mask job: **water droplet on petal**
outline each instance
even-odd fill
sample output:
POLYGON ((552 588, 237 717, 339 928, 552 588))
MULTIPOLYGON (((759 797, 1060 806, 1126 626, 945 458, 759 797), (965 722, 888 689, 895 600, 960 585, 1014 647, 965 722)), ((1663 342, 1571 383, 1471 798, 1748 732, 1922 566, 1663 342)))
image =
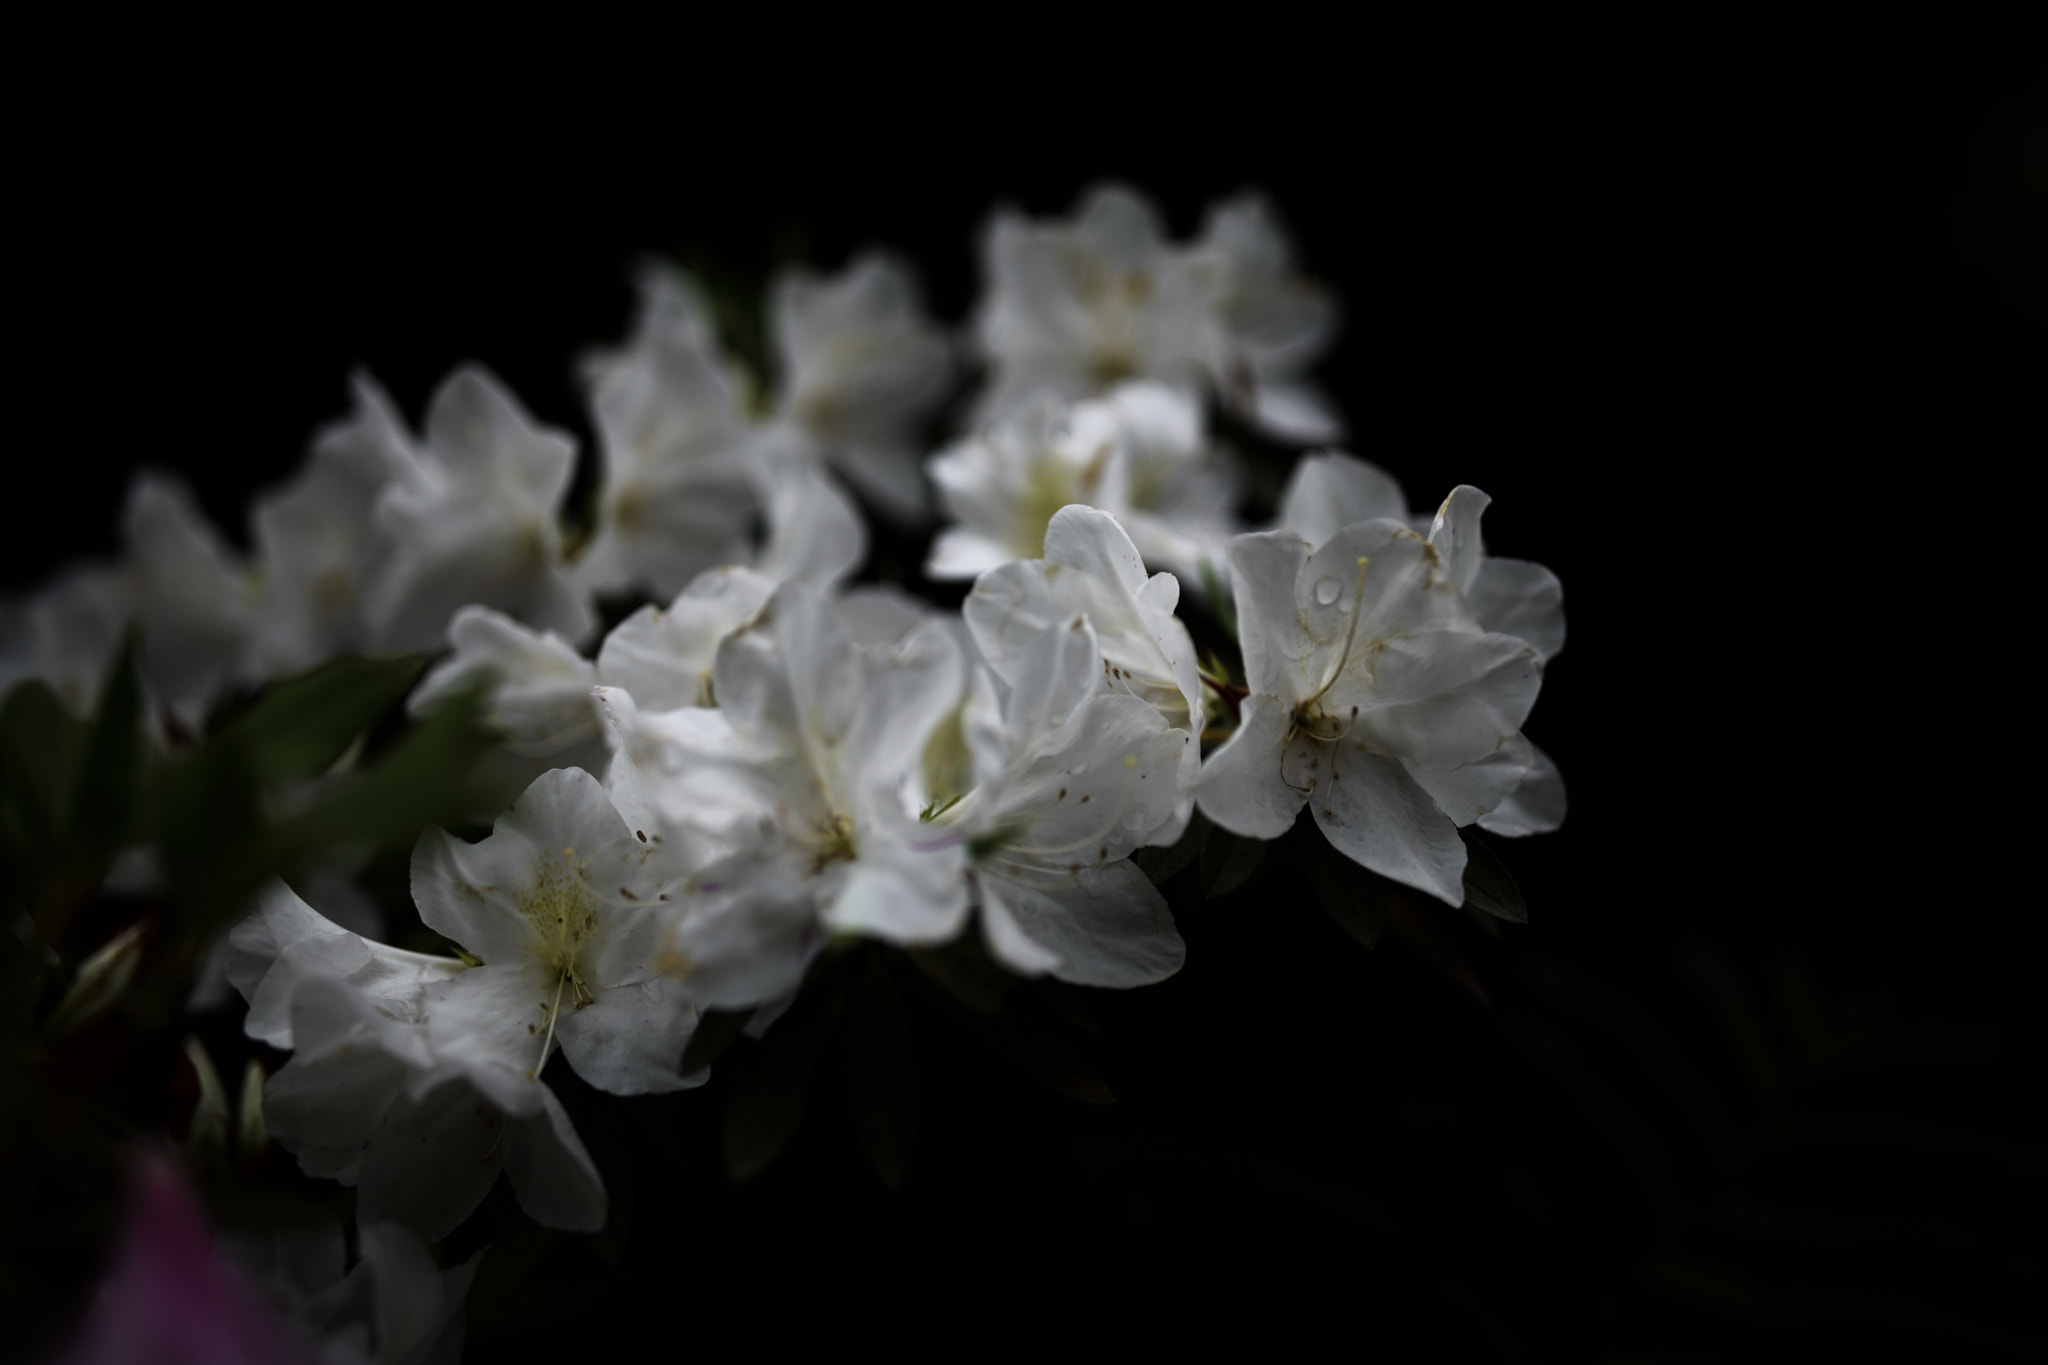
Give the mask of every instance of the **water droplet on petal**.
POLYGON ((1335 576, 1324 575, 1316 584, 1314 588, 1315 599, 1319 605, 1328 606, 1336 602, 1344 587, 1335 576))

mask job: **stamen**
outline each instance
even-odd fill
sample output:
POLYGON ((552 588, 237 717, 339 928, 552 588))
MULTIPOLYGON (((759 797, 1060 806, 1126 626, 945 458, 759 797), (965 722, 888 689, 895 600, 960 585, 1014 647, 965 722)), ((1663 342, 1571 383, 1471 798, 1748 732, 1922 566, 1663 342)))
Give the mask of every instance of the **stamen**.
MULTIPOLYGON (((549 1015, 548 1027, 540 1057, 535 1069, 528 1074, 530 1078, 537 1079, 544 1068, 549 1052, 557 1018, 563 989, 570 975, 570 969, 565 965, 561 971, 553 1001, 548 1011, 549 1015)), ((583 988, 579 980, 579 991, 583 988)))

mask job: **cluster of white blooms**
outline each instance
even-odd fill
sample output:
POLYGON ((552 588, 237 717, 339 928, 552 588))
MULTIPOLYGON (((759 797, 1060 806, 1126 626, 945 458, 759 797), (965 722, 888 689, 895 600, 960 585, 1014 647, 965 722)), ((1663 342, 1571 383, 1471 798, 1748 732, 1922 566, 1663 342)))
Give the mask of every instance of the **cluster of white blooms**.
POLYGON ((585 363, 601 475, 588 531, 564 531, 575 449, 476 367, 447 379, 415 435, 365 378, 351 419, 322 433, 297 481, 257 504, 254 564, 240 562, 171 482, 144 478, 129 498, 125 565, 76 571, 10 618, 8 668, 44 677, 83 708, 125 620, 139 624, 146 685, 163 712, 190 729, 224 690, 290 674, 338 653, 444 651, 410 698, 414 712, 481 682, 509 807, 479 844, 429 830, 412 855, 418 916, 462 956, 405 953, 341 928, 274 883, 233 936, 226 973, 249 1001, 248 1033, 293 1055, 268 1085, 265 1119, 307 1171, 356 1185, 360 1218, 440 1238, 474 1210, 502 1169, 533 1219, 572 1230, 604 1224, 604 1184, 544 1074, 554 1049, 594 1088, 627 1096, 700 1084, 680 1063, 701 1011, 747 1012, 768 1028, 830 944, 850 936, 917 948, 972 934, 1009 970, 1094 987, 1139 987, 1177 972, 1186 952, 1165 898, 1130 855, 1181 841, 1197 815, 1242 837, 1277 839, 1306 808, 1331 845, 1367 870, 1459 906, 1471 824, 1512 836, 1556 828, 1564 813, 1560 775, 1520 731, 1563 636, 1562 591, 1546 569, 1482 551, 1483 494, 1464 484, 1419 519, 1389 474, 1341 452, 1299 457, 1270 529, 1246 529, 1232 455, 1211 437, 1213 419, 1298 446, 1335 437, 1335 417, 1301 376, 1332 328, 1333 303, 1290 269, 1288 246, 1256 197, 1218 207, 1192 245, 1172 245, 1143 199, 1114 186, 1094 191, 1065 222, 998 215, 986 239, 987 291, 969 330, 986 382, 951 440, 926 440, 919 424, 950 391, 956 346, 920 312, 907 270, 883 256, 861 257, 837 278, 782 277, 766 302, 775 371, 766 387, 723 352, 698 288, 676 271, 649 266, 631 339, 585 363), (858 498, 895 526, 930 525, 926 476, 948 518, 929 542, 928 577, 973 581, 957 612, 886 585, 850 585, 869 547, 858 498), (1180 612, 1185 588, 1242 647, 1241 681, 1199 653, 1180 612), (645 600, 598 639, 598 603, 645 600))

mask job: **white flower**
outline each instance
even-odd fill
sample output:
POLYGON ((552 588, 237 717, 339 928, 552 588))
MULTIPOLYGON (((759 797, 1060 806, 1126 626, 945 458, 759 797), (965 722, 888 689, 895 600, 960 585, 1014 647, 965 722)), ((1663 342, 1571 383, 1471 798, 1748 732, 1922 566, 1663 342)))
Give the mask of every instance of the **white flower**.
POLYGON ((352 381, 356 409, 349 419, 326 426, 315 438, 308 463, 288 485, 257 498, 250 513, 262 591, 257 627, 249 647, 248 671, 258 681, 309 669, 339 654, 359 650, 367 644, 362 597, 384 551, 372 520, 372 512, 385 487, 412 472, 415 459, 402 423, 386 395, 367 375, 357 374, 352 381))
POLYGON ((895 520, 915 524, 927 516, 927 498, 912 436, 916 424, 944 395, 951 376, 951 349, 944 335, 921 312, 914 279, 905 264, 871 252, 858 257, 837 277, 824 281, 806 271, 783 272, 771 285, 768 307, 769 333, 779 371, 777 416, 804 432, 840 472, 895 520))
POLYGON ((251 575, 200 512, 181 483, 162 476, 144 474, 132 482, 124 515, 125 563, 129 593, 141 631, 143 674, 155 699, 190 731, 198 731, 209 706, 232 684, 255 623, 256 587, 251 575))
POLYGON ((1235 470, 1220 450, 1207 439, 1200 405, 1180 391, 1151 381, 1121 385, 1099 401, 1109 412, 1123 445, 1124 509, 1116 511, 1148 565, 1173 571, 1189 589, 1200 591, 1207 570, 1220 578, 1226 570, 1228 540, 1240 527, 1235 514, 1240 492, 1235 470))
POLYGON ((1194 735, 1168 725, 1156 709, 1135 697, 1104 693, 1102 655, 1087 617, 1077 615, 1060 628, 1043 634, 1017 658, 1008 699, 1000 699, 989 672, 979 669, 963 717, 964 738, 973 758, 973 788, 934 815, 933 825, 960 830, 972 854, 984 935, 995 957, 1023 974, 1047 973, 1077 984, 1125 987, 1155 982, 1177 971, 1186 953, 1163 897, 1127 856, 1176 818, 1183 754, 1196 748, 1194 735))
POLYGON ((1070 398, 1088 397, 1130 378, 1150 377, 1192 389, 1199 385, 1210 350, 1209 292, 1185 254, 1167 243, 1154 208, 1127 187, 1103 184, 1086 194, 1071 221, 1032 222, 1011 211, 998 212, 986 233, 983 250, 988 289, 974 322, 977 345, 992 367, 990 391, 982 399, 981 415, 992 416, 1040 388, 1051 388, 1070 398))
POLYGON ((474 366, 457 369, 431 399, 417 461, 379 497, 375 521, 390 547, 364 602, 373 645, 386 650, 425 650, 440 644, 457 609, 472 604, 493 607, 533 626, 580 641, 596 619, 584 594, 564 572, 557 516, 574 464, 574 444, 566 435, 535 425, 496 379, 474 366))
POLYGON ((743 379, 718 350, 709 312, 694 282, 680 272, 649 262, 639 272, 640 309, 631 339, 624 348, 588 358, 583 368, 597 430, 601 477, 597 521, 591 541, 575 564, 578 578, 592 589, 607 592, 638 586, 665 599, 682 590, 695 574, 716 565, 743 562, 750 556, 746 532, 759 500, 747 476, 754 425, 746 412, 743 379))
POLYGON ((1078 503, 1103 509, 1125 521, 1131 537, 1148 560, 1199 581, 1203 563, 1219 561, 1234 526, 1235 481, 1219 455, 1206 442, 1199 406, 1182 392, 1152 381, 1121 385, 1103 398, 1071 404, 1043 389, 974 436, 933 456, 928 467, 947 511, 960 523, 943 529, 934 542, 926 572, 937 579, 967 578, 1010 561, 1042 554, 1047 526, 1059 508, 1078 503))
MULTIPOLYGON (((1561 651, 1566 636, 1562 587, 1555 575, 1538 563, 1487 555, 1479 534, 1479 518, 1492 499, 1462 484, 1438 510, 1438 518, 1455 507, 1456 562, 1451 567, 1452 578, 1484 629, 1524 638, 1547 660, 1561 651)), ((1319 547, 1345 527, 1360 521, 1383 518, 1400 521, 1435 537, 1436 520, 1412 516, 1399 483, 1377 466, 1334 450, 1301 458, 1280 497, 1278 523, 1319 547)))
MULTIPOLYGON (((1067 629, 1076 615, 1086 616, 1100 647, 1102 691, 1135 696, 1157 711, 1172 728, 1199 735, 1204 712, 1194 647, 1184 625, 1174 615, 1180 585, 1170 572, 1147 577, 1135 547, 1114 518, 1096 508, 1069 506, 1053 517, 1046 533, 1044 559, 1014 561, 980 575, 962 610, 982 653, 997 676, 1013 687, 1049 634, 1067 629)), ((1169 818, 1146 842, 1171 845, 1184 829, 1193 805, 1192 789, 1200 761, 1193 744, 1185 746, 1169 818)))
POLYGON ((66 571, 26 601, 9 603, 0 618, 0 698, 18 681, 35 678, 49 685, 63 704, 79 717, 91 716, 132 611, 132 594, 127 575, 117 568, 83 564, 66 571))
POLYGON ((304 1172, 358 1187, 358 1216, 365 1223, 398 1220, 431 1242, 448 1233, 480 1203, 501 1170, 508 1172, 526 1212, 548 1226, 592 1231, 604 1221, 605 1197, 598 1173, 553 1092, 520 1070, 533 1051, 515 1036, 466 1037, 462 1019, 433 1022, 434 994, 467 974, 459 961, 414 954, 370 942, 325 920, 278 882, 260 895, 254 914, 230 935, 229 977, 250 1001, 249 1034, 295 1055, 265 1086, 264 1118, 269 1132, 297 1155, 304 1172), (493 1054, 490 1041, 513 1050, 493 1054))
POLYGON ((1191 251, 1193 268, 1207 286, 1213 326, 1209 366, 1212 382, 1224 401, 1270 435, 1304 443, 1334 440, 1341 434, 1341 425, 1324 398, 1298 377, 1323 351, 1335 326, 1336 310, 1331 296, 1293 271, 1290 249, 1270 206, 1262 197, 1248 194, 1210 209, 1203 234, 1191 251))
POLYGON ((507 771, 520 774, 517 791, 547 768, 575 766, 601 774, 607 754, 601 724, 592 694, 597 684, 597 670, 560 636, 551 631, 535 631, 488 607, 466 606, 457 612, 448 634, 454 652, 428 673, 407 700, 408 713, 422 716, 450 693, 479 683, 489 687, 485 721, 502 732, 507 771))
MULTIPOLYGON (((823 930, 864 933, 903 943, 934 943, 957 933, 967 908, 960 841, 936 836, 918 820, 922 755, 933 731, 951 714, 962 692, 959 653, 941 626, 925 624, 898 645, 864 649, 849 636, 827 600, 800 584, 785 584, 750 623, 720 644, 712 673, 717 708, 643 714, 625 697, 606 691, 606 710, 618 732, 610 779, 623 807, 645 811, 672 840, 681 838, 698 860, 751 850, 760 855, 751 872, 699 873, 696 889, 709 877, 728 893, 733 879, 761 875, 771 888, 760 899, 773 915, 781 915, 788 876, 797 876, 808 889, 810 924, 823 930)), ((745 914, 748 897, 734 893, 735 914, 745 914)), ((678 950, 693 962, 701 955, 685 944, 678 950)))
POLYGON ((436 829, 423 834, 412 858, 412 888, 423 922, 484 962, 428 991, 428 1025, 440 1051, 491 1066, 515 1056, 522 1075, 538 1076, 557 1041, 577 1072, 594 1086, 623 1095, 673 1090, 701 1082, 701 1075, 686 1078, 676 1069, 696 1019, 654 962, 673 876, 657 845, 628 827, 595 777, 579 769, 556 769, 538 777, 482 843, 465 844, 436 829))
POLYGON ((1106 413, 1085 404, 1075 411, 1048 389, 1032 396, 981 432, 938 453, 927 465, 944 507, 960 523, 941 530, 933 544, 925 572, 934 579, 966 579, 1018 558, 1042 554, 1046 529, 1057 510, 1071 504, 1124 506, 1126 478, 1124 447, 1106 413))
POLYGON ((303 1221, 270 1225, 234 1234, 227 1240, 237 1262, 276 1305, 298 1322, 316 1340, 322 1365, 455 1365, 465 1337, 463 1304, 483 1253, 479 1252, 460 1265, 442 1270, 421 1238, 396 1222, 374 1223, 358 1227, 358 1262, 345 1270, 346 1248, 341 1226, 322 1214, 303 1221))
POLYGON ((1373 871, 1460 905, 1465 849, 1455 830, 1502 801, 1526 775, 1526 765, 1496 757, 1522 743, 1518 731, 1541 686, 1541 658, 1524 640, 1486 632, 1472 619, 1435 546, 1396 521, 1376 520, 1350 525, 1317 549, 1289 530, 1240 536, 1231 545, 1234 592, 1249 693, 1242 703, 1240 728, 1202 768, 1197 798, 1208 817, 1240 834, 1269 839, 1285 832, 1305 803, 1335 848, 1373 871))
MULTIPOLYGON (((1478 490, 1460 485, 1430 520, 1412 517, 1399 484, 1377 466, 1340 452, 1325 452, 1299 460, 1280 501, 1280 524, 1319 547, 1348 524, 1379 518, 1400 521, 1426 533, 1439 548, 1448 574, 1482 629, 1523 639, 1546 661, 1561 651, 1565 638, 1562 586, 1552 571, 1532 562, 1486 555, 1479 534, 1479 516, 1491 500, 1478 490)), ((1476 822, 1492 833, 1513 836, 1552 831, 1562 825, 1567 805, 1563 779, 1553 759, 1526 738, 1519 738, 1487 762, 1484 785, 1476 790, 1439 792, 1447 808, 1484 809, 1476 822), (1499 788, 1511 769, 1523 773, 1519 784, 1503 796, 1499 788)))
POLYGON ((776 585, 773 580, 750 569, 734 566, 704 571, 665 608, 645 605, 609 632, 600 651, 596 671, 606 685, 624 689, 643 710, 658 711, 715 705, 711 670, 720 641, 746 623, 766 604, 776 585))

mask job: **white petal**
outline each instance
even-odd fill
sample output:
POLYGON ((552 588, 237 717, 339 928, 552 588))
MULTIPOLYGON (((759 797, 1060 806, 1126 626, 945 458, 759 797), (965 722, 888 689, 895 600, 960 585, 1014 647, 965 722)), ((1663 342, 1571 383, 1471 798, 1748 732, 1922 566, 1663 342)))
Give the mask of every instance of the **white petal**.
MULTIPOLYGON (((1002 917, 1015 923, 1014 933, 1053 959, 1044 969, 1063 981, 1090 986, 1124 988, 1159 982, 1177 972, 1185 959, 1185 947, 1162 895, 1135 865, 1123 860, 1088 870, 1061 883, 1031 886, 990 877, 984 882, 984 916, 990 904, 1000 904, 1002 917)), ((1005 955, 1012 965, 1029 972, 1028 959, 1017 953, 1005 955)))
POLYGON ((1362 521, 1383 519, 1406 522, 1409 511, 1399 483, 1377 466, 1343 452, 1334 451, 1304 456, 1298 461, 1279 500, 1279 525, 1304 537, 1313 546, 1320 546, 1344 527, 1362 521))
POLYGON ((1239 535, 1230 542, 1229 559, 1237 622, 1248 687, 1254 694, 1270 693, 1291 705, 1303 699, 1312 688, 1304 688, 1300 665, 1305 646, 1295 606, 1297 584, 1311 555, 1309 542, 1295 532, 1285 530, 1239 535))
POLYGON ((482 1096, 461 1081, 448 1080, 417 1098, 402 1093, 394 1100, 371 1139, 358 1180, 358 1218, 365 1222, 398 1221, 430 1242, 449 1234, 481 1203, 501 1169, 507 1120, 482 1096))
POLYGON ((1456 907, 1464 902, 1462 879, 1467 853, 1454 823, 1398 762, 1345 745, 1337 755, 1329 773, 1309 798, 1309 806, 1323 832, 1337 850, 1376 873, 1435 896, 1456 907))
POLYGON ((1484 560, 1467 595, 1473 614, 1483 629, 1527 640, 1546 660, 1561 651, 1566 637, 1562 586, 1555 574, 1543 566, 1523 560, 1489 557, 1484 560))
POLYGON ((507 1125, 502 1160, 524 1211, 541 1225, 571 1231, 596 1231, 605 1224, 608 1202, 602 1179, 567 1114, 553 1094, 543 1087, 544 1109, 534 1117, 507 1125))
POLYGON ((1454 488, 1438 509, 1427 537, 1435 549, 1452 584, 1462 594, 1469 595, 1484 558, 1481 524, 1482 515, 1492 498, 1475 487, 1461 484, 1454 488))
POLYGON ((1260 429, 1277 438, 1306 445, 1333 441, 1343 436, 1343 425, 1326 398, 1309 385, 1300 383, 1257 382, 1252 392, 1249 417, 1260 429))
POLYGON ((777 582, 799 580, 824 589, 849 575, 867 555, 867 533, 859 513, 850 499, 817 466, 803 459, 783 459, 772 462, 763 470, 769 537, 755 567, 762 575, 777 582))
POLYGON ((1283 769, 1291 711, 1290 705, 1272 694, 1253 692, 1241 701, 1239 729, 1203 763, 1195 797, 1201 810, 1213 822, 1242 836, 1275 839, 1291 828, 1306 797, 1304 792, 1287 782, 1283 769))
POLYGON ((686 1079, 677 1068, 698 1017, 674 982, 656 977, 602 990, 594 1002, 563 1017, 556 1032, 565 1054, 580 1076, 594 1086, 613 1094, 631 1095, 672 1091, 701 1083, 708 1073, 700 1072, 686 1079))
POLYGON ((606 637, 595 667, 605 685, 625 688, 639 707, 651 712, 711 704, 711 673, 718 643, 758 613, 773 592, 774 581, 750 569, 732 566, 703 571, 665 609, 645 605, 624 620, 606 637))
POLYGON ((1502 804, 1479 821, 1480 826, 1490 832, 1514 837, 1553 831, 1561 826, 1566 814, 1566 795, 1561 773, 1552 758, 1531 743, 1532 762, 1527 775, 1502 804))

